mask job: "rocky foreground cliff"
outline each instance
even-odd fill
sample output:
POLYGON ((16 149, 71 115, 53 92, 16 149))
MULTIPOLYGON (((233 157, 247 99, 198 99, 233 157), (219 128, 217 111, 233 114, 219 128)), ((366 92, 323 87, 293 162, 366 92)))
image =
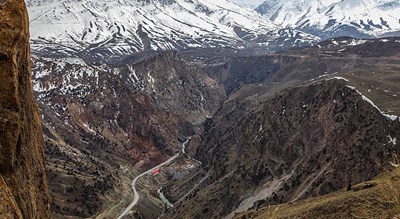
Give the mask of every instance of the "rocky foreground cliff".
POLYGON ((0 3, 0 201, 0 218, 49 218, 49 199, 47 189, 47 181, 45 173, 43 147, 43 140, 38 109, 33 99, 32 88, 30 78, 29 22, 25 4, 23 0, 2 0, 0 3))

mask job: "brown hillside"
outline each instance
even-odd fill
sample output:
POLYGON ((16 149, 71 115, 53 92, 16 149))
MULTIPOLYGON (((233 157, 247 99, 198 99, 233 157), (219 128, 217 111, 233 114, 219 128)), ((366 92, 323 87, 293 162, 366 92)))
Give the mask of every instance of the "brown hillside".
MULTIPOLYGON (((200 185, 197 190, 182 202, 175 203, 176 207, 170 210, 164 218, 217 218, 234 216, 232 212, 244 211, 258 201, 267 205, 299 200, 326 194, 345 188, 350 184, 358 183, 370 179, 383 171, 381 165, 386 164, 393 154, 397 154, 400 150, 389 138, 399 138, 400 122, 391 120, 384 116, 361 96, 358 92, 347 86, 345 81, 334 79, 288 89, 272 98, 248 109, 241 103, 229 103, 210 121, 206 125, 202 143, 197 152, 197 156, 205 165, 204 173, 210 175, 206 182, 200 185)), ((181 188, 179 184, 171 186, 184 190, 185 185, 181 188)), ((172 201, 175 195, 170 195, 172 201)))
POLYGON ((354 186, 352 190, 346 191, 344 190, 327 195, 297 202, 271 206, 259 206, 248 211, 235 215, 234 219, 262 219, 269 218, 273 219, 316 218, 326 219, 330 218, 334 219, 339 218, 358 218, 391 219, 398 218, 400 209, 400 183, 399 179, 400 175, 400 169, 396 168, 385 173, 370 181, 364 182, 354 186))

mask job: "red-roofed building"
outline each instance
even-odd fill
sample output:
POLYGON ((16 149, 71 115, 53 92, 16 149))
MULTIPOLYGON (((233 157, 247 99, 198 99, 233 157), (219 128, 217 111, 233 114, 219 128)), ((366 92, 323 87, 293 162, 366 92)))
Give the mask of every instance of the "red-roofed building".
POLYGON ((158 169, 154 169, 152 172, 153 175, 157 175, 159 173, 160 169, 161 168, 156 168, 158 169))

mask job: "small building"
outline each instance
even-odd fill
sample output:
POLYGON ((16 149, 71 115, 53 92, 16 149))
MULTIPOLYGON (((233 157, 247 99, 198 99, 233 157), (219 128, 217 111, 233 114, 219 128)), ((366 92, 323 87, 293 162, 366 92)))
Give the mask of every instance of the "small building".
POLYGON ((158 174, 160 172, 160 168, 157 168, 153 170, 152 173, 153 176, 158 174))

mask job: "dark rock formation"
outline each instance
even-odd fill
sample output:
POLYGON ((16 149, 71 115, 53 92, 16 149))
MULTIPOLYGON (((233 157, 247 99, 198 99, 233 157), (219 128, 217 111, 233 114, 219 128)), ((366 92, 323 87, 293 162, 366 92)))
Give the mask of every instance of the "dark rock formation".
POLYGON ((25 4, 23 0, 2 0, 0 3, 0 201, 0 218, 49 218, 49 200, 47 190, 47 181, 45 173, 43 149, 43 140, 38 109, 33 99, 30 75, 29 24, 25 4))

